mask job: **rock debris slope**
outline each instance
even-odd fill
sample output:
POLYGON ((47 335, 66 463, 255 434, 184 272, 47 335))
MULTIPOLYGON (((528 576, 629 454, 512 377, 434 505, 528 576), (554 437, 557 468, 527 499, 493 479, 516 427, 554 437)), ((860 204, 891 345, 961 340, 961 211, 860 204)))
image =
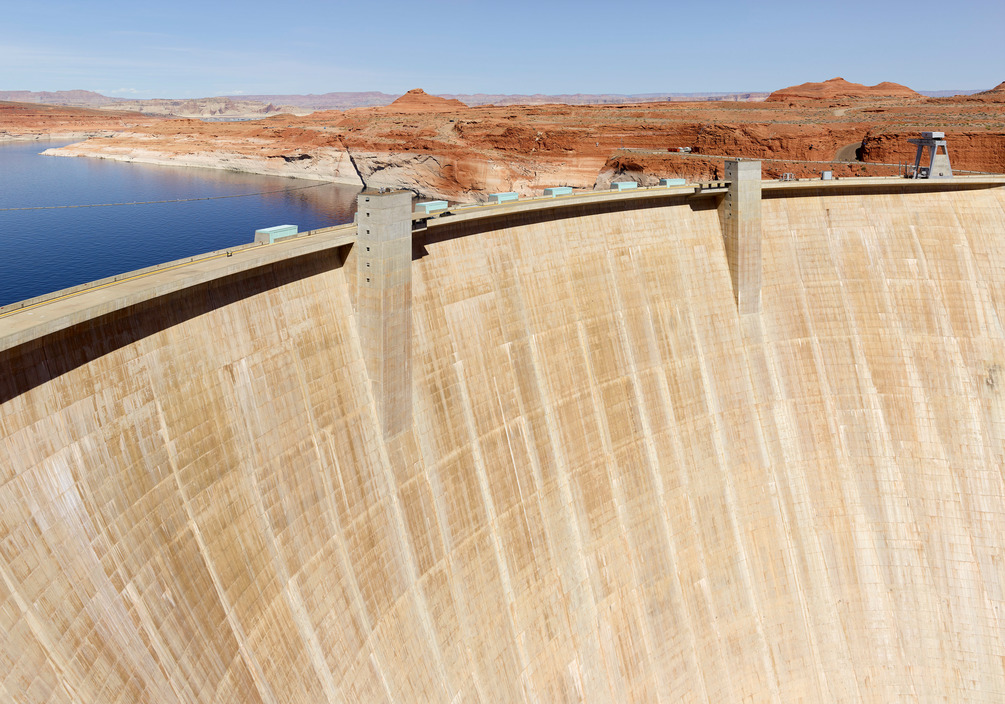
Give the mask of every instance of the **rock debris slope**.
POLYGON ((566 218, 506 221, 492 229, 460 228, 417 243, 413 272, 413 426, 387 442, 378 429, 350 302, 351 276, 334 253, 296 260, 130 309, 4 353, 0 392, 0 700, 16 702, 477 702, 1002 701, 1005 697, 1005 345, 1004 188, 919 194, 812 195, 764 200, 762 313, 737 319, 716 211, 679 205, 614 212, 583 209, 566 218))

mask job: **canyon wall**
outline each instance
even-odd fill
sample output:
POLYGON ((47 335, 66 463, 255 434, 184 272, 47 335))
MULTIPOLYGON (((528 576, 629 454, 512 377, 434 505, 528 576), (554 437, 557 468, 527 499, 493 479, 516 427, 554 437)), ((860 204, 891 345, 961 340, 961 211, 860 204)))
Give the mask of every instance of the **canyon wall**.
POLYGON ((303 256, 157 298, 8 349, 0 396, 0 699, 17 702, 80 702, 695 701, 1000 702, 1005 696, 1005 346, 1004 188, 912 193, 895 183, 871 193, 764 192, 762 312, 738 318, 714 198, 604 207, 567 204, 545 214, 439 224, 416 236, 413 266, 413 422, 406 432, 385 440, 377 421, 359 343, 344 249, 303 256))
MULTIPOLYGON (((462 202, 486 201, 491 193, 514 191, 529 197, 550 186, 604 187, 613 176, 649 183, 665 178, 712 179, 725 158, 762 159, 766 176, 816 177, 828 169, 836 176, 883 176, 897 174, 899 164, 913 160, 914 148, 908 140, 929 129, 947 134, 954 170, 1005 172, 1005 124, 1002 119, 1000 92, 943 99, 925 99, 911 94, 892 97, 884 93, 898 88, 884 83, 856 97, 828 81, 818 98, 767 102, 673 102, 599 106, 540 105, 471 107, 413 90, 385 107, 316 112, 305 116, 278 115, 252 122, 202 122, 195 120, 148 120, 140 126, 124 120, 114 139, 93 139, 48 153, 189 166, 202 166, 392 188, 406 188, 423 197, 462 202), (689 148, 693 157, 710 161, 650 157, 676 153, 678 148, 689 148)), ((36 105, 6 108, 0 103, 0 137, 57 126, 46 116, 35 115, 36 105)), ((81 120, 92 123, 97 117, 82 112, 81 120)))
MULTIPOLYGON (((1005 173, 1005 135, 1001 131, 988 129, 980 131, 970 131, 959 133, 947 133, 947 141, 951 163, 957 172, 970 171, 992 173, 1005 173)), ((890 163, 905 163, 914 164, 916 153, 916 146, 908 142, 910 134, 878 131, 870 134, 864 139, 861 152, 863 160, 890 163)))

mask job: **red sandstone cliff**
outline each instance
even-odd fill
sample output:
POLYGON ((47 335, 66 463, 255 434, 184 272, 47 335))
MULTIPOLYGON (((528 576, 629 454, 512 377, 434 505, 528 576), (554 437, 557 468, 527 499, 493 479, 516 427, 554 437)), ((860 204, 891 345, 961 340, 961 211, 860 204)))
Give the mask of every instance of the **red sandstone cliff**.
MULTIPOLYGON (((951 164, 956 172, 971 171, 998 173, 1005 172, 1005 134, 1000 130, 992 132, 988 131, 966 130, 968 131, 947 131, 946 136, 951 164)), ((862 149, 862 156, 865 161, 892 163, 913 163, 916 155, 916 146, 908 142, 908 138, 917 137, 917 132, 873 132, 865 139, 862 149)))
POLYGON ((895 163, 913 160, 914 148, 906 140, 924 129, 944 130, 949 136, 954 169, 1005 172, 1005 114, 986 101, 968 99, 864 98, 848 101, 811 100, 763 103, 692 103, 674 102, 602 106, 467 106, 415 90, 386 107, 320 112, 301 117, 277 116, 253 122, 209 123, 193 120, 145 120, 108 139, 95 139, 56 151, 60 154, 221 168, 348 183, 407 188, 423 195, 459 201, 477 201, 496 191, 516 191, 527 196, 549 186, 601 187, 619 175, 650 183, 661 177, 718 178, 723 156, 760 158, 766 177, 786 173, 809 177, 830 169, 837 176, 890 174, 894 171, 864 164, 839 165, 834 162, 863 160, 895 163), (691 147, 692 154, 677 156, 677 147, 691 147))

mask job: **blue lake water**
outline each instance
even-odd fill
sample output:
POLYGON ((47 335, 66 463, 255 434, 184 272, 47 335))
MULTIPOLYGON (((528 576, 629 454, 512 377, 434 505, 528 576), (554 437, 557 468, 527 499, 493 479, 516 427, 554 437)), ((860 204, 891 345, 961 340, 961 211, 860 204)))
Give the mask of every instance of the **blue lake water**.
POLYGON ((252 242, 255 229, 291 223, 303 231, 352 221, 360 188, 301 180, 204 169, 133 164, 96 159, 40 156, 39 152, 68 142, 19 142, 0 145, 0 306, 90 281, 176 259, 252 242), (79 208, 47 208, 57 206, 195 199, 211 200, 79 208), (48 209, 15 210, 42 206, 48 209), (253 193, 259 195, 219 198, 253 193))

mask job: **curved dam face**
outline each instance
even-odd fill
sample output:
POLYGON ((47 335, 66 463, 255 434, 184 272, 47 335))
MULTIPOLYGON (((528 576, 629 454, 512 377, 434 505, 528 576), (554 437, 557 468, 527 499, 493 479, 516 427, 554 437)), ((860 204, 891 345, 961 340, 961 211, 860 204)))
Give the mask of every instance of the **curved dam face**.
POLYGON ((387 439, 380 426, 355 318, 350 245, 297 256, 165 294, 25 342, 2 353, 0 481, 0 700, 15 702, 480 702, 1003 701, 1005 690, 1005 187, 966 190, 764 193, 760 313, 738 315, 717 210, 679 197, 648 207, 564 207, 560 216, 499 218, 432 227, 415 239, 412 265, 411 420, 405 431, 387 439))

